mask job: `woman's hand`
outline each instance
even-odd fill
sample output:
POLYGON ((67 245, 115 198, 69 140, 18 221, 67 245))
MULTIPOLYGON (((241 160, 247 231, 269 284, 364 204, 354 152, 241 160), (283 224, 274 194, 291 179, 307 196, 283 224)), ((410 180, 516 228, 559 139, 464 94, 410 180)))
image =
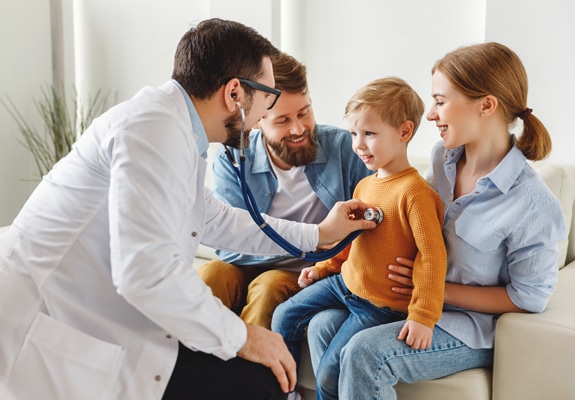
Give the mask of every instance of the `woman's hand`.
POLYGON ((413 287, 412 275, 413 271, 413 261, 405 258, 399 257, 396 260, 397 264, 392 264, 388 266, 389 273, 387 278, 397 283, 398 285, 392 287, 392 291, 399 294, 410 296, 412 295, 413 287))

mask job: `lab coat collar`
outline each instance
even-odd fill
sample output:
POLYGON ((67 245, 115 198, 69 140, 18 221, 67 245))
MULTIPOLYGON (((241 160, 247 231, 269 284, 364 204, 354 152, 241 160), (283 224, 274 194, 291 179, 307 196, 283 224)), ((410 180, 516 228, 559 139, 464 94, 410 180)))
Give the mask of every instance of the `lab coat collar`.
POLYGON ((190 97, 186 91, 176 80, 172 79, 172 83, 173 81, 181 91, 183 95, 187 105, 191 120, 193 133, 197 138, 197 145, 202 158, 207 159, 207 152, 209 145, 206 133, 200 118, 192 102, 190 97))

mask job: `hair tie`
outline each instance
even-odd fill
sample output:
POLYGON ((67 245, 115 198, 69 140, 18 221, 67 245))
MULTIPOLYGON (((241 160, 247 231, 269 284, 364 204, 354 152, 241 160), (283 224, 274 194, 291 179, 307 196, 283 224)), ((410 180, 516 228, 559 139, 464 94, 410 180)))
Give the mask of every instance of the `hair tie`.
POLYGON ((529 115, 531 114, 533 110, 531 108, 527 107, 526 109, 522 111, 515 115, 519 118, 523 120, 529 115))

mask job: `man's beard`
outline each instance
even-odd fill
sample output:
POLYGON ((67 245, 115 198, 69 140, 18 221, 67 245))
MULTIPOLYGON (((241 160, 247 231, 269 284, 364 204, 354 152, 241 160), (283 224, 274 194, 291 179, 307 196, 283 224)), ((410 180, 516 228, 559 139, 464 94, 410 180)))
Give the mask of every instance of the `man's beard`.
MULTIPOLYGON (((239 109, 237 113, 225 119, 224 123, 227 134, 226 140, 223 143, 224 145, 238 149, 242 148, 241 137, 241 130, 242 120, 241 115, 239 109)), ((249 133, 252 129, 250 127, 246 127, 248 131, 244 132, 243 148, 247 148, 249 144, 249 133)), ((244 105, 244 112, 247 117, 252 105, 252 102, 248 100, 244 105)))
POLYGON ((280 142, 274 142, 267 138, 264 131, 262 130, 264 141, 278 158, 283 162, 291 166, 303 166, 311 163, 315 160, 317 152, 317 127, 314 126, 313 130, 305 130, 304 133, 308 139, 308 144, 304 147, 292 149, 286 144, 287 138, 283 138, 280 142))

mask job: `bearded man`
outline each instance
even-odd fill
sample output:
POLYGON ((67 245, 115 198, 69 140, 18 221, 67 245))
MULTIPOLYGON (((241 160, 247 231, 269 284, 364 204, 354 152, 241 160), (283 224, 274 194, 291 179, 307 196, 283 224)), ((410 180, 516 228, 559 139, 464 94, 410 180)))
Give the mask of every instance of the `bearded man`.
MULTIPOLYGON (((282 53, 279 58, 273 60, 275 87, 282 92, 273 109, 268 110, 259 122, 259 129, 252 130, 249 136, 249 147, 244 149, 246 180, 252 191, 259 210, 268 215, 298 222, 315 223, 321 222, 336 202, 351 199, 356 183, 371 173, 353 152, 349 132, 336 127, 316 124, 307 82, 305 66, 288 54, 282 53)), ((277 306, 300 290, 297 281, 301 269, 311 264, 306 261, 289 256, 278 257, 260 256, 217 251, 219 259, 211 261, 199 268, 200 275, 225 305, 240 315, 244 322, 270 328, 273 311, 277 306)), ((222 146, 213 165, 214 193, 216 198, 235 207, 246 208, 242 194, 240 182, 222 146)), ((230 150, 235 160, 240 160, 240 150, 230 150)))

